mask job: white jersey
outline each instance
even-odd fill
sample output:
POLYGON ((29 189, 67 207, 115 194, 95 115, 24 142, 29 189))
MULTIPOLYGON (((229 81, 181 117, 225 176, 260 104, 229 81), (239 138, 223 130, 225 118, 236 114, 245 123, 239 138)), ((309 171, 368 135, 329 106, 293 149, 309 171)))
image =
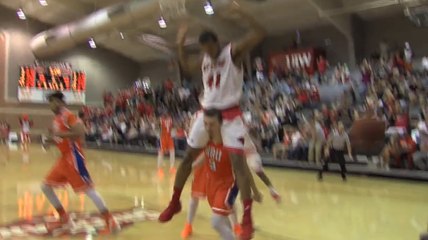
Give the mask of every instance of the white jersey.
POLYGON ((216 61, 206 54, 203 59, 202 66, 202 76, 204 87, 204 92, 201 104, 204 109, 210 109, 214 108, 222 110, 239 105, 243 91, 243 72, 242 68, 237 68, 233 61, 231 53, 231 44, 229 44, 223 48, 219 56, 216 61))
POLYGON ((30 122, 26 121, 22 121, 21 129, 23 133, 30 133, 30 127, 31 129, 30 122))

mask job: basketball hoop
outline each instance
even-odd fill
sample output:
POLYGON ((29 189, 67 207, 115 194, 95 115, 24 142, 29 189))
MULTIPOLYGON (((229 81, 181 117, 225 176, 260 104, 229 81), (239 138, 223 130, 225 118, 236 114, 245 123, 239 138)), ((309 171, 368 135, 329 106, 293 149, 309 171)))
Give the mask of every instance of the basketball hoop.
POLYGON ((162 17, 168 20, 175 19, 183 16, 187 14, 185 3, 186 5, 186 0, 158 0, 161 12, 162 17))

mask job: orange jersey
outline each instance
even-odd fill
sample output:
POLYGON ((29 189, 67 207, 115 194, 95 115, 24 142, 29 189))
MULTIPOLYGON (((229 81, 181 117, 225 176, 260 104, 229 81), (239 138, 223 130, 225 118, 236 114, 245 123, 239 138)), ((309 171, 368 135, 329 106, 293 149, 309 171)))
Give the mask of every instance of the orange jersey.
MULTIPOLYGON (((53 123, 53 130, 56 132, 65 132, 69 130, 72 126, 80 122, 81 120, 69 110, 64 107, 60 112, 60 113, 55 116, 53 123)), ((54 138, 56 144, 62 155, 66 155, 66 154, 78 152, 82 153, 82 140, 78 139, 79 140, 74 140, 67 138, 54 138)))
POLYGON ((161 128, 161 137, 164 138, 171 138, 171 133, 173 124, 172 123, 172 118, 170 117, 162 117, 160 118, 161 128))
POLYGON ((206 160, 205 163, 209 171, 209 178, 212 180, 218 180, 223 181, 234 179, 231 161, 229 157, 228 151, 223 147, 223 144, 216 144, 209 142, 205 148, 204 152, 206 160))

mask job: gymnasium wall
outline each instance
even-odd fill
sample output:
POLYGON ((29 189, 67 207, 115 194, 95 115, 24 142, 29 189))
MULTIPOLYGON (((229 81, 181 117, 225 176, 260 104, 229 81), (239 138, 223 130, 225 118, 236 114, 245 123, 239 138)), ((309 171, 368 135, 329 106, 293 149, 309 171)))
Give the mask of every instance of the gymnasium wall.
MULTIPOLYGON (((30 46, 30 40, 35 34, 52 27, 30 19, 23 21, 18 19, 15 12, 9 9, 0 6, 0 119, 8 120, 14 130, 18 128, 17 118, 24 113, 28 113, 35 123, 36 132, 46 129, 50 123, 52 114, 45 104, 22 104, 17 102, 17 81, 19 74, 19 66, 34 63, 35 57, 32 53, 30 46)), ((140 65, 133 61, 120 55, 102 48, 92 49, 86 46, 80 46, 58 56, 53 57, 45 60, 70 62, 77 70, 84 70, 87 74, 87 87, 86 96, 88 104, 101 104, 103 91, 108 90, 115 91, 120 88, 125 88, 130 86, 139 77, 140 71, 140 65)), ((77 110, 77 106, 71 108, 77 110)))
POLYGON ((165 81, 169 79, 175 81, 179 80, 179 70, 176 64, 169 62, 171 61, 165 60, 152 60, 154 61, 149 61, 145 62, 140 65, 140 72, 139 74, 141 78, 148 77, 151 79, 152 86, 155 87, 160 85, 165 81))
POLYGON ((417 58, 428 55, 428 46, 427 42, 428 36, 428 28, 419 28, 414 25, 403 15, 397 16, 378 20, 365 24, 365 47, 366 45, 365 52, 368 55, 379 49, 379 43, 383 38, 388 42, 390 47, 399 46, 397 47, 404 48, 404 42, 407 41, 410 43, 417 58))
MULTIPOLYGON (((395 16, 373 20, 369 22, 361 20, 357 21, 357 30, 362 33, 356 36, 356 40, 360 42, 357 45, 357 58, 360 59, 364 56, 369 56, 376 51, 379 51, 379 42, 384 39, 388 42, 390 47, 404 47, 404 42, 409 41, 417 57, 421 57, 428 54, 428 44, 425 43, 428 38, 428 28, 419 28, 413 25, 402 13, 395 16)), ((329 25, 300 31, 301 33, 303 47, 317 46, 326 48, 329 61, 332 63, 347 61, 348 57, 346 39, 342 33, 337 30, 334 26, 329 25)), ((288 49, 296 35, 294 31, 270 37, 266 39, 261 48, 262 55, 267 57, 271 53, 288 49)))
MULTIPOLYGON (((120 88, 124 88, 130 86, 138 77, 140 72, 140 68, 139 64, 125 57, 102 48, 91 49, 85 44, 62 54, 58 56, 51 57, 46 60, 70 62, 76 70, 84 70, 87 74, 87 90, 86 95, 88 104, 102 103, 102 94, 105 89, 115 91, 120 88)), ((18 19, 15 12, 0 6, 0 31, 5 32, 9 39, 9 43, 7 47, 8 61, 7 75, 5 81, 7 82, 6 99, 10 102, 17 102, 17 81, 19 74, 19 66, 33 63, 35 59, 30 47, 30 40, 36 34, 51 27, 31 19, 24 21, 18 19)))

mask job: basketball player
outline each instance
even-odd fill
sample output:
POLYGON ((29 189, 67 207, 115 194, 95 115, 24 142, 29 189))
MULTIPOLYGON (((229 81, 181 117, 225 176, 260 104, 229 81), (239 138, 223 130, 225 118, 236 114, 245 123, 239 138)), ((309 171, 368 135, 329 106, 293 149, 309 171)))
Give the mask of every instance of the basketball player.
MULTIPOLYGON (((193 164, 194 174, 192 185, 192 191, 186 223, 184 228, 181 234, 182 238, 185 239, 192 235, 193 229, 193 221, 199 204, 199 200, 207 197, 205 192, 206 188, 205 172, 208 169, 203 166, 199 167, 199 162, 204 159, 204 155, 202 153, 198 158, 193 164)), ((246 134, 245 139, 244 149, 245 157, 247 161, 248 165, 259 177, 265 184, 269 189, 272 197, 278 204, 281 200, 280 196, 273 186, 269 178, 264 172, 262 164, 261 157, 257 151, 257 149, 249 134, 246 134)), ((235 209, 233 209, 230 218, 232 225, 234 229, 235 235, 241 235, 242 229, 238 222, 235 209)), ((252 186, 254 192, 256 192, 256 196, 261 203, 262 197, 255 186, 252 186)))
POLYGON ((160 144, 158 154, 158 174, 163 177, 163 161, 164 153, 168 151, 170 158, 170 173, 173 174, 176 172, 175 165, 175 150, 174 141, 172 137, 172 133, 173 123, 172 119, 169 115, 165 113, 160 119, 160 125, 161 129, 160 138, 160 144))
POLYGON ((28 146, 31 141, 30 135, 31 127, 33 126, 33 122, 30 119, 28 115, 24 114, 19 120, 19 121, 21 128, 21 134, 20 132, 21 140, 21 146, 24 152, 27 152, 28 150, 28 146))
MULTIPOLYGON (((198 39, 204 55, 202 62, 191 64, 187 59, 184 49, 184 43, 186 39, 187 27, 183 26, 178 33, 179 59, 184 72, 191 73, 194 66, 201 66, 204 89, 204 96, 201 104, 203 109, 221 109, 223 117, 222 134, 224 147, 228 150, 242 198, 244 207, 244 211, 242 223, 243 234, 241 235, 242 239, 251 239, 254 230, 251 216, 252 200, 250 184, 253 180, 247 165, 243 159, 244 137, 246 129, 242 120, 239 104, 242 95, 243 81, 243 75, 242 62, 247 53, 262 41, 265 35, 264 29, 257 23, 253 17, 243 12, 235 2, 231 10, 252 26, 252 30, 238 42, 229 44, 222 48, 216 34, 209 31, 203 32, 198 39)), ((208 135, 203 123, 203 113, 195 121, 189 135, 187 152, 177 172, 172 199, 168 207, 159 216, 160 223, 170 221, 174 215, 181 211, 180 196, 186 181, 192 170, 192 163, 208 142, 208 135)))
POLYGON ((41 188, 46 197, 56 210, 60 217, 59 225, 64 225, 72 228, 75 226, 73 220, 65 211, 53 189, 55 187, 61 187, 69 184, 73 188, 75 192, 84 192, 94 203, 104 218, 106 223, 106 231, 113 232, 120 230, 120 226, 110 213, 100 195, 94 190, 92 181, 85 163, 85 158, 82 147, 84 136, 85 138, 85 129, 82 121, 72 113, 65 107, 64 95, 60 92, 51 93, 48 98, 51 110, 54 112, 55 116, 53 123, 53 128, 50 132, 50 136, 49 140, 55 142, 61 153, 61 156, 46 178, 41 188))
POLYGON ((202 160, 204 160, 203 165, 200 171, 195 173, 206 175, 195 176, 200 180, 198 182, 194 181, 194 196, 198 196, 198 189, 199 191, 199 198, 205 195, 213 212, 212 221, 212 226, 219 234, 222 240, 233 240, 235 239, 228 217, 233 211, 233 205, 238 193, 238 190, 236 186, 231 160, 227 151, 223 146, 221 132, 222 126, 222 112, 217 110, 206 110, 204 113, 204 124, 209 136, 209 141, 206 147, 205 146, 202 160), (201 185, 205 182, 205 186, 201 185))

